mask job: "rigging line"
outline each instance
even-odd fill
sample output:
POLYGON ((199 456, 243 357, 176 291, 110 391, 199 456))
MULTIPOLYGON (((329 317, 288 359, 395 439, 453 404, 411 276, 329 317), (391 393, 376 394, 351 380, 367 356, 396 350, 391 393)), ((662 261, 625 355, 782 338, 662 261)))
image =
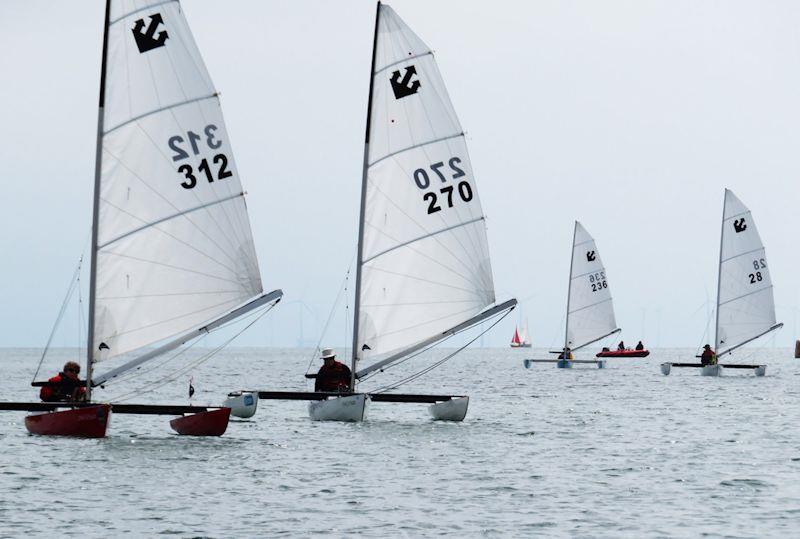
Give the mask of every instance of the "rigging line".
POLYGON ((373 74, 373 76, 377 76, 380 73, 396 65, 416 59, 424 57, 429 55, 433 55, 433 51, 429 50, 428 52, 423 53, 407 57, 397 61, 391 63, 377 70, 373 74))
POLYGON ((222 344, 215 348, 210 352, 206 354, 199 359, 180 369, 174 371, 165 378, 153 385, 146 391, 141 391, 136 395, 146 394, 156 390, 166 384, 173 381, 183 374, 205 362, 213 357, 251 327, 270 311, 276 304, 272 303, 257 317, 222 344))
MULTIPOLYGON (((234 299, 229 300, 191 312, 182 314, 181 315, 142 326, 125 331, 116 333, 113 337, 117 337, 130 334, 171 322, 202 313, 206 311, 215 310, 222 306, 234 302, 241 303, 238 297, 234 299)), ((181 330, 163 338, 173 337, 179 334, 181 330)))
POLYGON ((383 156, 368 164, 368 168, 370 168, 385 160, 414 149, 419 148, 458 137, 464 136, 464 132, 461 131, 455 134, 449 135, 410 145, 401 149, 393 151, 383 156))
MULTIPOLYGON (((158 197, 175 210, 179 212, 179 209, 161 193, 148 183, 129 167, 118 157, 112 153, 104 145, 103 150, 105 152, 131 174, 135 178, 158 197)), ((187 216, 182 216, 214 245, 218 248, 221 253, 225 255, 234 263, 236 258, 227 253, 206 231, 187 216)), ((215 225, 219 226, 218 223, 214 222, 215 225)), ((211 221, 214 221, 213 216, 211 221)))
MULTIPOLYGON (((177 242, 187 247, 200 255, 205 257, 232 273, 236 273, 235 269, 229 266, 193 245, 179 238, 175 235, 163 229, 157 227, 154 229, 173 239, 177 242)), ((103 202, 132 218, 144 223, 145 220, 116 205, 107 200, 103 199, 103 202)), ((234 261, 227 253, 220 249, 221 254, 234 261)))
MULTIPOLYGON (((422 370, 417 373, 413 374, 408 377, 390 385, 388 385, 371 392, 372 393, 382 393, 401 386, 417 379, 445 363, 472 344, 502 321, 514 309, 508 309, 492 324, 485 330, 481 332, 472 339, 452 353, 422 370)), ((394 366, 406 360, 405 359, 400 362, 394 364, 389 367, 394 366)), ((439 343, 444 341, 439 341, 439 343)))
POLYGON ((184 92, 184 100, 157 108, 130 118, 110 128, 103 132, 103 137, 123 127, 132 123, 139 123, 139 121, 152 115, 189 104, 217 97, 216 91, 215 93, 194 98, 188 99, 184 92))
POLYGON ((373 266, 369 268, 372 271, 376 271, 385 273, 432 284, 465 292, 480 297, 482 292, 487 292, 484 290, 472 290, 443 283, 424 278, 392 271, 373 266))
POLYGON ((79 283, 79 278, 83 260, 83 255, 81 255, 76 268, 73 273, 68 289, 58 313, 43 351, 32 380, 35 381, 40 371, 41 367, 49 349, 57 329, 67 309, 69 303, 79 283))
POLYGON ((178 2, 178 0, 164 0, 164 1, 135 9, 127 14, 122 15, 115 19, 109 22, 109 26, 113 25, 121 20, 131 16, 144 10, 153 9, 168 3, 178 2))
POLYGON ((485 217, 481 216, 480 217, 459 223, 445 228, 430 232, 425 235, 417 237, 394 246, 378 253, 362 261, 362 265, 368 262, 385 254, 409 245, 451 230, 472 224, 479 221, 483 221, 485 217))
POLYGON ((169 215, 152 222, 148 222, 144 225, 129 231, 108 241, 97 247, 99 249, 103 249, 109 245, 142 231, 179 217, 219 204, 244 196, 243 192, 238 194, 219 199, 169 215))
POLYGON ((155 260, 151 260, 124 254, 113 251, 106 251, 100 254, 107 255, 112 255, 145 263, 151 264, 198 275, 239 285, 241 284, 240 282, 235 280, 202 272, 195 270, 161 262, 155 260))
MULTIPOLYGON (((224 254, 235 264, 237 257, 227 252, 225 248, 221 245, 206 232, 205 229, 199 226, 191 219, 187 216, 183 217, 224 254)), ((171 157, 167 156, 162 149, 138 121, 137 126, 145 135, 171 169, 173 165, 171 157)), ((207 208, 205 213, 214 225, 214 230, 218 231, 223 237, 226 242, 231 245, 235 244, 227 234, 225 229, 219 223, 212 212, 207 208)), ((151 188, 154 192, 176 211, 180 211, 175 205, 155 189, 151 188)), ((173 119, 178 127, 182 131, 187 131, 177 119, 173 111, 173 119)), ((192 191, 192 195, 197 202, 201 203, 200 197, 196 192, 192 191)), ((226 215, 225 206, 219 207, 226 215)), ((150 187, 141 177, 140 180, 150 187)))
POLYGON ((239 294, 240 290, 217 290, 215 291, 193 291, 181 293, 144 294, 124 296, 111 296, 99 297, 96 299, 109 300, 134 299, 140 298, 155 297, 191 296, 198 295, 227 294, 239 294))

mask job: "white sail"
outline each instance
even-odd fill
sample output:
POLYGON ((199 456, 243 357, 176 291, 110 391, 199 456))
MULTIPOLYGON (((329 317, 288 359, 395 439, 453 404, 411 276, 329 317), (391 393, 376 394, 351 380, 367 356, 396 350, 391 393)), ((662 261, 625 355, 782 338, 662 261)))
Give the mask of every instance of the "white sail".
POLYGON ((573 243, 567 319, 567 346, 574 350, 608 335, 617 329, 612 299, 605 268, 594 240, 582 225, 576 220, 573 243))
POLYGON ((750 211, 731 191, 726 189, 721 237, 720 259, 718 291, 716 349, 721 353, 758 337, 775 326, 776 320, 772 283, 764 247, 750 211))
POLYGON ((364 365, 377 355, 407 350, 439 333, 469 320, 495 301, 495 295, 483 213, 462 129, 449 98, 432 52, 388 6, 380 5, 378 16, 367 152, 359 312, 356 349, 364 365))
POLYGON ((520 331, 519 335, 520 341, 523 344, 528 344, 529 342, 528 329, 528 321, 526 320, 520 331))
POLYGON ((243 192, 216 92, 178 2, 112 0, 108 27, 101 160, 97 225, 96 275, 93 348, 95 361, 107 360, 176 337, 206 324, 262 293, 262 285, 243 192))

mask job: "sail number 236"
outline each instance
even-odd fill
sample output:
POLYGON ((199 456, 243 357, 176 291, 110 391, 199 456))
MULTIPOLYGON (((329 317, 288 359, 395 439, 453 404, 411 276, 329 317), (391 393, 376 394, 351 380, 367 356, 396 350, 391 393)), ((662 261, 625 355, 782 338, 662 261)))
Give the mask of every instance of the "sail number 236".
MULTIPOLYGON (((168 145, 173 154, 171 159, 176 162, 190 158, 189 149, 195 157, 200 154, 204 145, 213 150, 218 150, 222 145, 222 141, 218 139, 216 134, 217 126, 209 123, 203 130, 203 135, 190 131, 186 131, 186 136, 176 135, 169 138, 168 145)), ((233 173, 227 169, 228 165, 228 157, 222 153, 217 153, 210 160, 216 170, 212 169, 208 159, 204 156, 197 167, 198 173, 204 174, 209 183, 231 177, 233 173)), ((198 181, 193 166, 189 164, 183 164, 176 169, 184 178, 180 185, 187 190, 195 187, 198 181)))
POLYGON ((589 282, 593 292, 597 292, 609 287, 608 286, 604 270, 596 273, 589 275, 589 282))
POLYGON ((467 175, 459 166, 461 159, 457 157, 453 157, 448 160, 447 167, 444 171, 445 163, 441 161, 432 164, 426 168, 419 168, 414 171, 413 178, 416 185, 419 189, 428 191, 423 194, 423 199, 428 205, 427 213, 431 214, 441 211, 443 204, 450 208, 454 206, 454 193, 464 202, 470 202, 473 198, 473 191, 467 180, 461 180, 456 185, 448 184, 450 179, 456 180, 467 175), (432 175, 439 178, 444 186, 437 189, 426 190, 431 189, 431 179, 432 175), (440 194, 442 198, 440 202, 439 198, 440 194))

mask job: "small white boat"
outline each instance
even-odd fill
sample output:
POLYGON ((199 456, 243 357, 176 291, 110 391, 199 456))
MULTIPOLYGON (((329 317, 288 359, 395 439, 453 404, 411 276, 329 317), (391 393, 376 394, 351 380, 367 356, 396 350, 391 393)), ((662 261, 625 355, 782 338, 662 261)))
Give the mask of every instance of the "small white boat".
POLYGON ((766 372, 766 364, 719 364, 719 358, 781 327, 783 323, 776 323, 773 287, 763 244, 750 211, 730 190, 725 189, 719 252, 714 351, 717 351, 714 364, 672 362, 660 364, 663 375, 669 375, 673 367, 684 368, 700 368, 702 376, 718 377, 732 370, 752 370, 755 376, 762 377, 766 372))
POLYGON ((249 418, 255 415, 257 410, 258 400, 257 396, 250 392, 235 391, 228 394, 228 396, 221 406, 231 408, 231 415, 241 418, 249 418))
POLYGON ((447 421, 453 421, 458 422, 463 421, 467 413, 469 402, 469 396, 456 398, 446 401, 433 404, 428 407, 429 412, 434 420, 447 421))
POLYGON ((526 359, 523 363, 526 369, 537 363, 555 363, 558 368, 572 368, 575 363, 593 364, 602 369, 606 364, 604 359, 575 360, 571 353, 620 331, 616 324, 613 304, 605 268, 602 262, 595 240, 579 222, 575 221, 573 237, 568 291, 564 349, 550 352, 558 355, 558 359, 526 359), (564 350, 569 350, 565 357, 564 350))
POLYGON ((330 399, 315 401, 310 401, 308 407, 310 418, 315 421, 330 421, 359 422, 365 420, 369 399, 368 395, 364 394, 357 394, 348 396, 338 397, 330 399))

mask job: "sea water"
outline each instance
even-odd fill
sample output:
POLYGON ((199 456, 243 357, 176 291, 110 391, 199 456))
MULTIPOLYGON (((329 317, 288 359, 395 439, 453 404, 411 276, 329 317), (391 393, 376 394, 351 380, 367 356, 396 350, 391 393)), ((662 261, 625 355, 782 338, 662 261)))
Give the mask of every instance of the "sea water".
MULTIPOLYGON (((0 536, 87 536, 268 537, 324 534, 334 537, 434 536, 657 537, 800 537, 800 364, 787 349, 748 352, 746 361, 769 363, 766 377, 756 378, 748 371, 732 371, 720 378, 701 377, 695 369, 674 369, 668 377, 658 371, 661 361, 692 361, 693 350, 657 350, 647 359, 609 359, 606 370, 583 364, 567 371, 544 363, 525 370, 522 359, 545 356, 542 350, 469 349, 419 380, 402 387, 401 391, 469 394, 471 407, 464 423, 433 422, 422 404, 371 403, 366 423, 310 422, 304 401, 263 401, 251 420, 233 420, 222 438, 193 438, 174 435, 168 425, 169 417, 113 415, 107 439, 90 440, 38 437, 26 434, 22 412, 0 412, 0 536)), ((184 357, 96 392, 99 399, 127 397, 127 402, 186 404, 189 378, 196 389, 194 404, 219 404, 228 391, 240 389, 308 390, 304 377, 311 350, 230 349, 186 372, 176 372, 188 359, 202 361, 205 350, 193 350, 184 357), (157 380, 172 372, 175 380, 161 386, 157 380)), ((37 392, 29 386, 39 351, 4 349, 0 351, 3 395, 6 400, 34 400, 37 392)), ((374 378, 375 384, 399 378, 444 352, 436 351, 374 378)), ((54 364, 76 357, 77 351, 59 350, 54 364)))

